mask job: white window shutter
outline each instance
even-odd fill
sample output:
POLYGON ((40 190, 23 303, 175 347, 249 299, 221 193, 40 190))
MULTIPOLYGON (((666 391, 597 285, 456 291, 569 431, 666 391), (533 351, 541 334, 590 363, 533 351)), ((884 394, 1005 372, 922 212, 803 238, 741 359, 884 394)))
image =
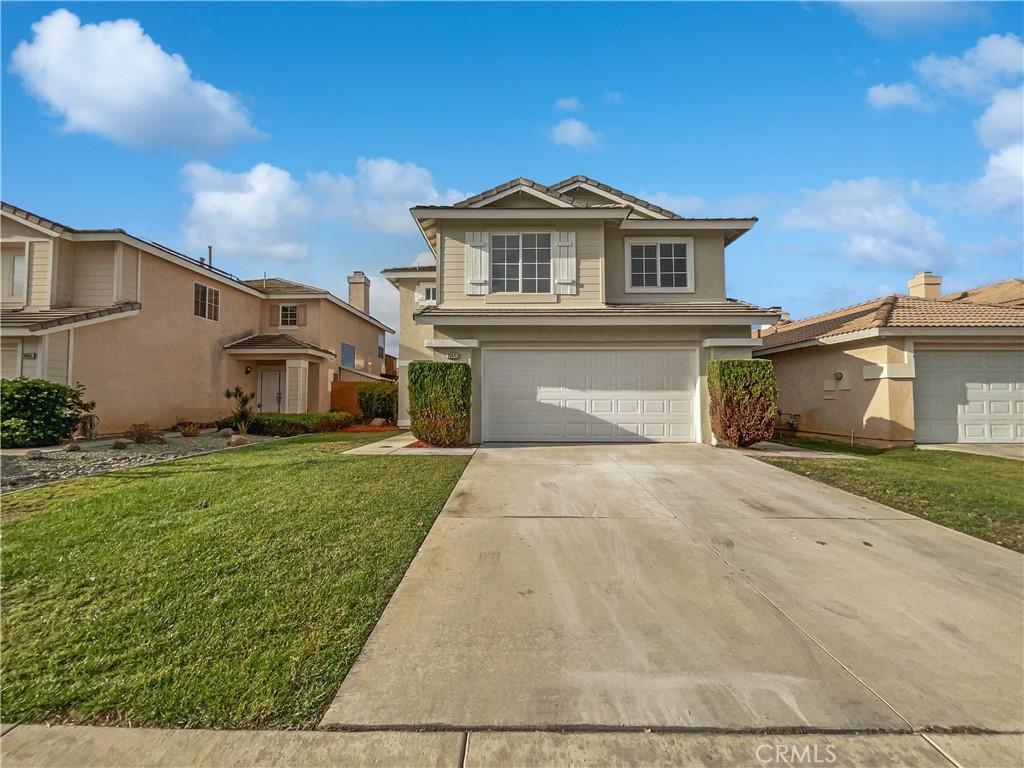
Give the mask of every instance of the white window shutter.
POLYGON ((554 282, 554 293, 564 295, 576 295, 578 291, 576 245, 576 233, 572 231, 556 231, 555 236, 555 247, 553 257, 552 275, 554 282))
POLYGON ((466 286, 465 291, 467 295, 483 295, 487 294, 489 264, 488 251, 488 236, 486 232, 466 232, 465 243, 465 274, 466 286))

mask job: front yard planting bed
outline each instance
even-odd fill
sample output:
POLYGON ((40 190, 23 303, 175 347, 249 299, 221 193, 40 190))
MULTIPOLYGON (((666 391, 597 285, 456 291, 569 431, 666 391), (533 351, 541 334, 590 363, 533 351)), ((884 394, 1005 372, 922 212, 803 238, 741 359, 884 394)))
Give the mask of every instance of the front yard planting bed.
POLYGON ((946 451, 903 449, 884 450, 805 440, 785 439, 780 442, 816 450, 858 454, 862 461, 763 457, 763 461, 945 526, 1024 553, 1024 463, 1014 460, 946 451))
POLYGON ((1 671, 4 722, 65 722, 143 726, 227 728, 309 728, 315 725, 355 658, 468 461, 468 457, 347 456, 343 451, 381 438, 380 433, 313 435, 60 483, 6 495, 3 500, 2 637, 1 671))

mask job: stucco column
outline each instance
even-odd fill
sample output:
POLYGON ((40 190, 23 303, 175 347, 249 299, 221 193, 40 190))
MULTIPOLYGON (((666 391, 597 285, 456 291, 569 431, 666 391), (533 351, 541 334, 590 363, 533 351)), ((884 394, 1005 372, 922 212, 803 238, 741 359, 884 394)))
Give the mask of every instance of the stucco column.
POLYGON ((286 376, 284 389, 285 393, 284 413, 304 413, 307 409, 308 377, 308 362, 304 360, 287 360, 285 371, 286 376))

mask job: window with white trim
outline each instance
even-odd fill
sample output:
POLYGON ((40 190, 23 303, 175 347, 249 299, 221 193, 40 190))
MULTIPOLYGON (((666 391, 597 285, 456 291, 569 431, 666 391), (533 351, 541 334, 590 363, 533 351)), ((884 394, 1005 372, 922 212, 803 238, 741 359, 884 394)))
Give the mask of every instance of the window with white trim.
POLYGON ((220 313, 220 290, 213 288, 200 283, 194 283, 194 308, 193 315, 213 321, 219 321, 220 313))
POLYGON ((693 292, 693 238, 625 238, 626 292, 693 292))
POLYGON ((340 348, 340 366, 354 369, 356 366, 356 350, 355 346, 345 343, 341 343, 340 348))
POLYGON ((552 237, 551 233, 523 233, 519 234, 491 234, 490 250, 491 260, 491 293, 551 293, 551 277, 552 237))
POLYGON ((2 263, 0 263, 0 287, 2 287, 2 301, 25 301, 27 293, 27 244, 22 242, 17 243, 4 243, 2 250, 2 263))
POLYGON ((279 327, 284 328, 294 328, 298 327, 298 305, 280 305, 279 310, 279 327))
POLYGON ((419 304, 432 305, 436 304, 437 298, 437 289, 435 284, 419 284, 417 291, 417 300, 419 304))

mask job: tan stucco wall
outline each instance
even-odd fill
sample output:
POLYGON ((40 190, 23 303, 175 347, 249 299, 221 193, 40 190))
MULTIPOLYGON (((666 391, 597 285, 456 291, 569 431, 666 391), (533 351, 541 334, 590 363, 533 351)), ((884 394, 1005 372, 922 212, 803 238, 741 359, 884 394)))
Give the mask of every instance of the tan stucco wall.
POLYGON ((909 445, 914 438, 913 401, 913 378, 864 379, 864 365, 905 362, 904 339, 884 340, 874 339, 842 345, 805 348, 771 355, 779 387, 779 408, 782 414, 798 414, 799 433, 844 440, 879 445, 909 445), (849 389, 827 390, 826 384, 835 382, 834 374, 839 370, 845 373, 849 389))
POLYGON ((624 231, 619 229, 618 223, 609 223, 605 226, 606 280, 606 294, 608 303, 671 303, 725 298, 725 254, 724 235, 722 231, 688 230, 682 229, 662 232, 624 231), (642 238, 648 235, 653 238, 680 236, 694 238, 695 261, 693 267, 694 292, 642 293, 626 293, 625 288, 625 238, 642 238))
POLYGON ((256 367, 250 375, 243 374, 247 363, 224 354, 223 344, 256 332, 260 324, 261 299, 225 284, 213 282, 152 255, 142 255, 143 309, 138 315, 74 329, 72 379, 85 384, 87 397, 96 401, 100 433, 121 432, 133 422, 147 422, 156 427, 168 427, 180 420, 211 421, 226 415, 229 408, 222 391, 237 384, 250 391, 256 391, 256 367), (221 290, 221 314, 219 323, 192 315, 194 283, 198 280, 221 290))
POLYGON ((445 220, 441 226, 442 250, 439 266, 438 302, 440 306, 479 307, 499 302, 506 306, 521 303, 535 304, 537 300, 567 306, 599 306, 603 301, 602 278, 602 259, 604 251, 603 222, 580 220, 573 221, 529 220, 509 222, 488 222, 477 220, 445 220), (578 293, 574 295, 559 295, 535 294, 524 297, 496 294, 467 296, 465 292, 465 241, 467 232, 486 232, 492 234, 535 232, 554 232, 559 230, 576 232, 578 293))

